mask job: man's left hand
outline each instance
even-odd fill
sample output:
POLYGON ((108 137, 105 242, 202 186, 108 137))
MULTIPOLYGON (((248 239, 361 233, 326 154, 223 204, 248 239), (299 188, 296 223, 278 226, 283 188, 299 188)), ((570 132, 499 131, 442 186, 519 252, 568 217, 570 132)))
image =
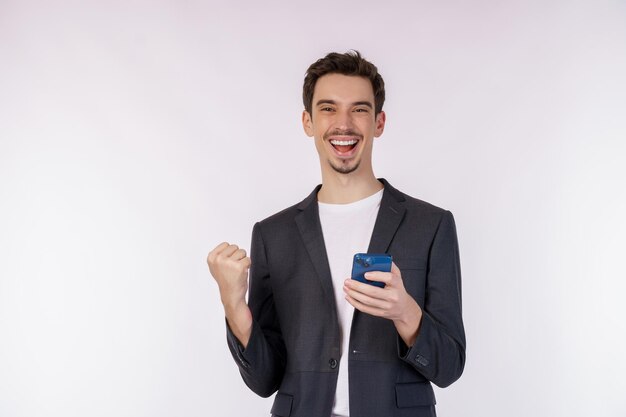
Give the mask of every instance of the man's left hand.
POLYGON ((377 287, 354 280, 348 278, 344 283, 344 291, 346 295, 346 300, 354 307, 364 313, 392 320, 399 334, 407 346, 412 346, 417 336, 422 316, 422 310, 413 297, 406 292, 399 268, 393 262, 391 272, 372 271, 364 275, 368 280, 381 282, 385 284, 384 288, 377 287))

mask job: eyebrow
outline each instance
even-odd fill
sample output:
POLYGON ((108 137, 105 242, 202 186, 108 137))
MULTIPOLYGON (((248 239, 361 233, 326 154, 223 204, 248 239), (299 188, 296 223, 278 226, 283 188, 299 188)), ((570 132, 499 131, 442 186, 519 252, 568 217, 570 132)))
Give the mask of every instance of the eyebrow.
MULTIPOLYGON (((337 105, 336 101, 328 99, 321 99, 316 102, 316 106, 319 106, 323 104, 328 104, 337 105)), ((372 104, 368 101, 358 101, 351 104, 354 106, 365 105, 371 109, 373 108, 372 104)))

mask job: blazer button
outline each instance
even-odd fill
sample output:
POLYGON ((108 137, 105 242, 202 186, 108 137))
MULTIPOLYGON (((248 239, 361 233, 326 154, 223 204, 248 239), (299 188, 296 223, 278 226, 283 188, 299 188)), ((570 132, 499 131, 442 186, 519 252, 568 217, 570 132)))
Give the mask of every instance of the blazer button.
POLYGON ((329 361, 329 365, 331 369, 333 369, 337 368, 338 362, 336 359, 332 358, 329 361))
POLYGON ((429 364, 429 360, 424 357, 420 355, 418 355, 415 357, 415 361, 419 364, 423 366, 428 366, 429 364))

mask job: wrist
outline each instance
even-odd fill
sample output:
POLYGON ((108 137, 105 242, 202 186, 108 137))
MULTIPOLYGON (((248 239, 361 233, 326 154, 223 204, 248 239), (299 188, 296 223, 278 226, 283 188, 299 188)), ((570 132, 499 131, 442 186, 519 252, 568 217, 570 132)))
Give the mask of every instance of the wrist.
POLYGON ((227 317, 231 316, 238 315, 241 311, 248 310, 248 307, 245 298, 221 298, 225 314, 227 317))
POLYGON ((225 311, 230 311, 239 309, 246 304, 245 296, 246 292, 235 291, 231 288, 223 288, 219 288, 220 299, 225 311))
POLYGON ((412 297, 409 308, 405 309, 404 313, 401 317, 394 321, 394 324, 398 333, 407 346, 412 346, 417 338, 422 318, 422 310, 412 297))
POLYGON ((246 348, 251 334, 252 326, 252 315, 250 310, 246 303, 241 304, 234 308, 227 308, 225 305, 225 316, 228 324, 232 332, 244 348, 246 348))

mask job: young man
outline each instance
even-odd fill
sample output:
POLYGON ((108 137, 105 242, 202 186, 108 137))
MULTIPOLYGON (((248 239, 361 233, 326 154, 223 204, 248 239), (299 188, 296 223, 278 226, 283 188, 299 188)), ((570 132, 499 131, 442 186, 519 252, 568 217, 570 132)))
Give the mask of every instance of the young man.
POLYGON ((458 249, 454 220, 451 213, 401 193, 384 180, 375 178, 372 166, 372 142, 384 132, 384 83, 376 67, 355 52, 343 54, 331 53, 309 66, 304 83, 302 124, 307 135, 314 138, 321 165, 322 182, 305 200, 254 225, 250 259, 239 246, 222 243, 207 255, 209 268, 218 285, 226 316, 228 344, 246 384, 260 396, 269 396, 278 390, 271 413, 275 416, 308 417, 350 416, 355 417, 435 416, 435 399, 431 382, 445 388, 460 377, 465 364, 465 338, 461 312, 461 282, 458 249), (387 253, 393 256, 392 272, 370 272, 365 278, 384 283, 384 289, 350 279, 353 255, 360 252, 387 253), (248 287, 248 268, 250 272, 248 304, 245 298, 248 287))

